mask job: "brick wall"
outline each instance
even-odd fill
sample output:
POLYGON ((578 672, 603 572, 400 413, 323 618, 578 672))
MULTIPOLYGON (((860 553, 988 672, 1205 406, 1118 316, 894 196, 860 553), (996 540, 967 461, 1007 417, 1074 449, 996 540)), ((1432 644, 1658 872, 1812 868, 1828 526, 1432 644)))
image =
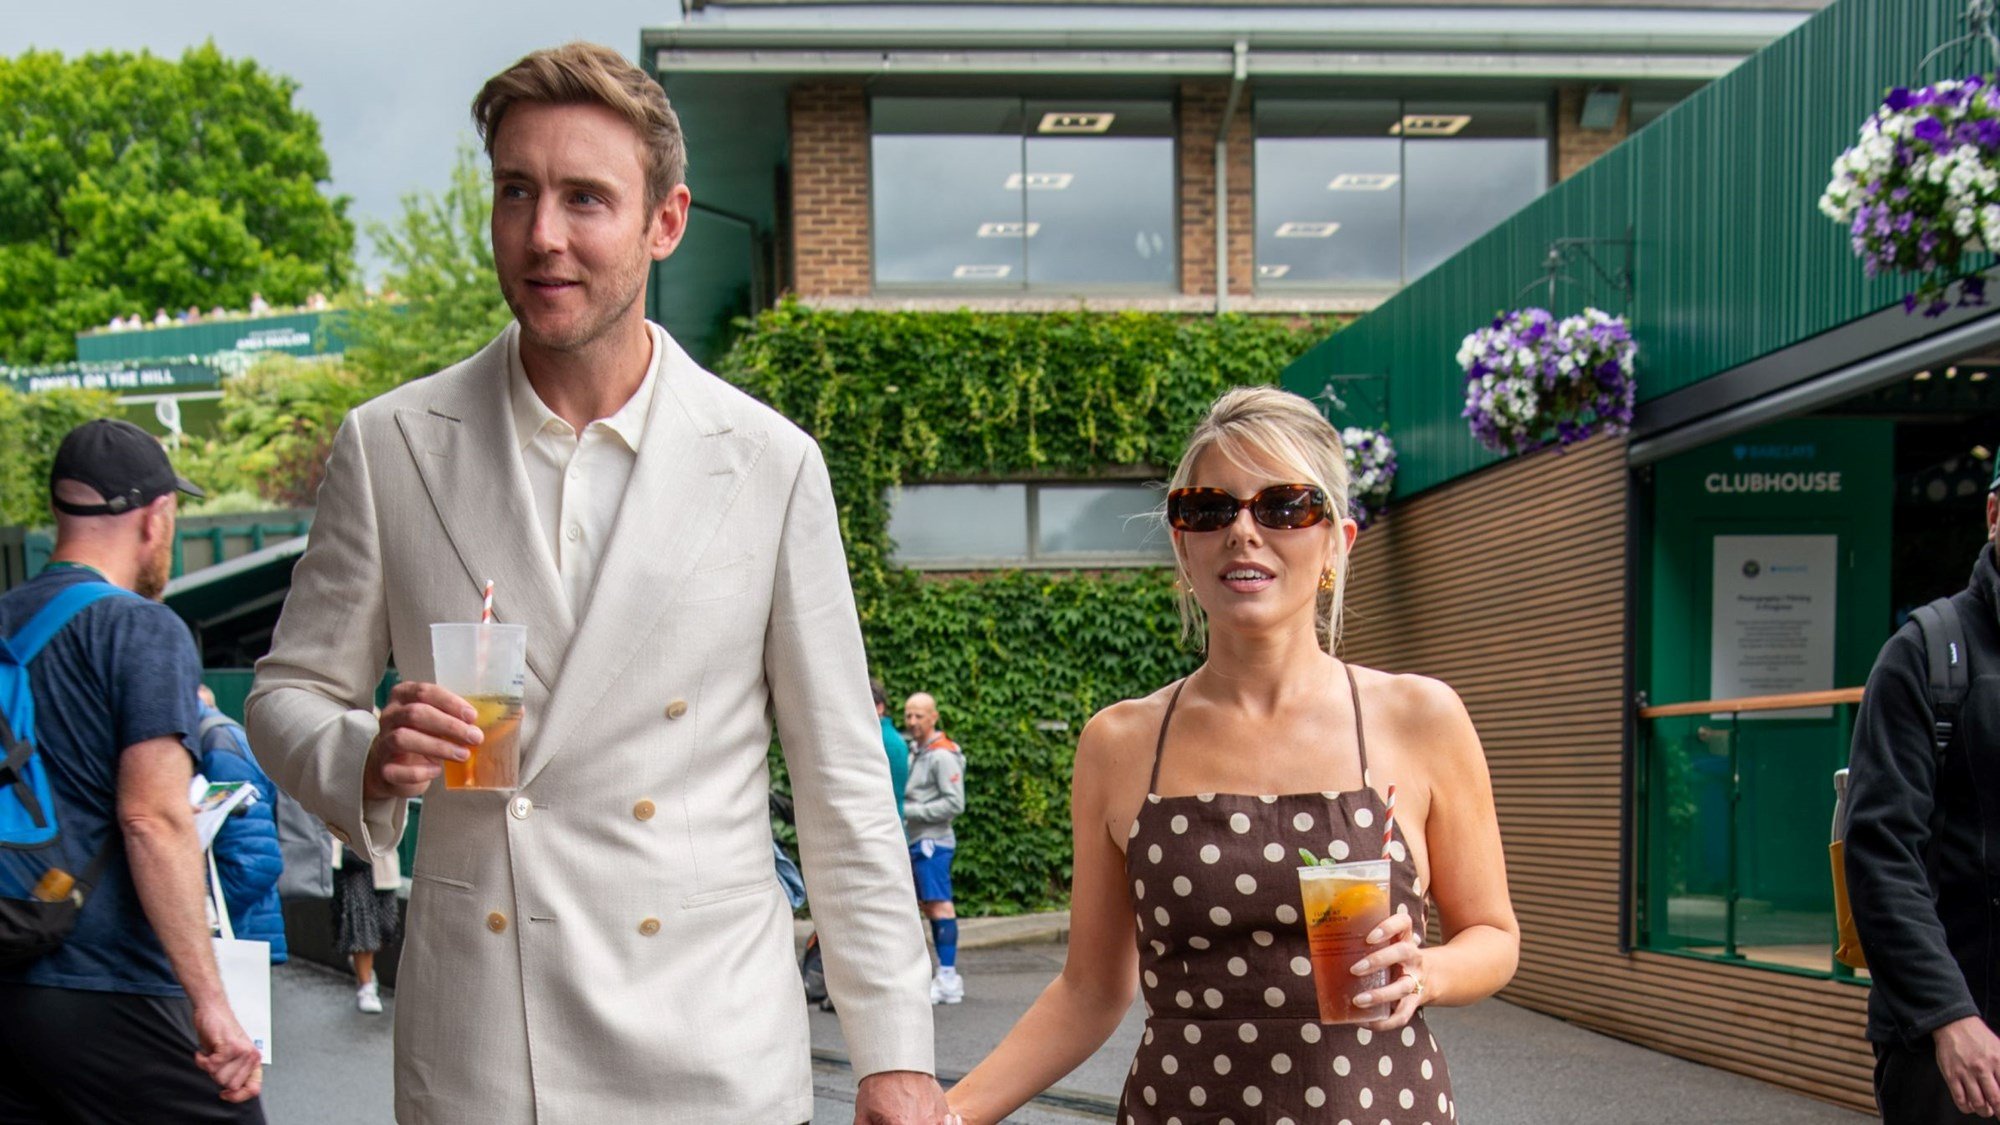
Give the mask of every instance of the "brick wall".
MULTIPOLYGON (((1181 85, 1179 136, 1180 163, 1181 285, 1184 295, 1213 295, 1216 291, 1215 202, 1215 140, 1227 102, 1229 85, 1225 82, 1188 82, 1181 85)), ((1227 156, 1230 294, 1250 295, 1254 284, 1253 135, 1249 92, 1240 96, 1229 134, 1227 156)))
POLYGON ((790 279, 795 291, 803 297, 866 296, 872 291, 870 200, 870 152, 866 96, 860 83, 801 83, 790 92, 790 279))
POLYGON ((1629 132, 1630 96, 1622 96, 1615 126, 1608 130, 1586 130, 1579 124, 1580 114, 1589 87, 1569 86, 1559 90, 1556 129, 1558 180, 1566 180, 1626 138, 1629 132))

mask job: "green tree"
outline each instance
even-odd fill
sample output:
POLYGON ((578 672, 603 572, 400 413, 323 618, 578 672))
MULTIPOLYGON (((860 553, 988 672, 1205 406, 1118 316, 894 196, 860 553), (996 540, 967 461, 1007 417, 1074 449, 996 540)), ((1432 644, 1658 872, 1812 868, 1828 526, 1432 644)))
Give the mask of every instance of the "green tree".
POLYGON ((449 185, 442 193, 414 193, 404 196, 401 217, 393 224, 371 223, 367 231, 386 267, 383 292, 393 296, 344 311, 343 332, 350 343, 341 359, 299 359, 270 355, 242 376, 224 381, 220 434, 185 446, 178 457, 185 473, 211 491, 252 492, 279 508, 313 505, 334 435, 347 411, 374 396, 463 359, 488 343, 511 319, 495 280, 487 228, 491 200, 474 150, 462 148, 449 185))
POLYGON ((77 425, 94 418, 116 416, 119 412, 114 395, 102 391, 56 390, 25 394, 0 389, 0 429, 9 439, 0 445, 0 526, 46 526, 52 522, 48 503, 50 467, 62 438, 77 425))
POLYGON ((386 263, 383 290, 395 299, 375 302, 350 312, 346 328, 351 341, 345 357, 372 395, 459 362, 487 345, 512 318, 499 290, 490 243, 491 192, 474 148, 461 146, 448 186, 441 194, 411 193, 403 197, 401 214, 394 225, 372 222, 367 229, 379 257, 386 263))
POLYGON ((331 174, 315 118, 293 104, 295 83, 264 71, 253 61, 227 59, 211 44, 188 50, 178 61, 111 51, 67 60, 60 53, 32 51, 0 62, 0 361, 22 364, 71 359, 74 333, 122 315, 191 306, 243 308, 256 291, 275 303, 302 302, 312 291, 340 289, 352 274, 353 225, 345 216, 348 199, 321 194, 331 174))

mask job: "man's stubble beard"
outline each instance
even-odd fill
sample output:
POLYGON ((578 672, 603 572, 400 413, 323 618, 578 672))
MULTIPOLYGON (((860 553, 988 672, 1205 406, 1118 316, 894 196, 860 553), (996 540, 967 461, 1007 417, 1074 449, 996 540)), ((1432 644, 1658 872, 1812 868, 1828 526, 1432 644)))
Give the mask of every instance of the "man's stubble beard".
POLYGON ((169 581, 171 572, 171 539, 166 548, 152 556, 142 564, 135 578, 134 592, 149 600, 159 601, 169 581))
MULTIPOLYGON (((649 270, 643 263, 636 272, 634 284, 600 315, 588 320, 574 330, 559 336, 544 335, 533 328, 524 316, 515 286, 501 279, 502 294, 525 338, 533 345, 554 352, 576 352, 584 350, 604 337, 636 302, 642 298, 648 281, 649 270)), ((637 249, 642 262, 651 260, 641 240, 637 249)))

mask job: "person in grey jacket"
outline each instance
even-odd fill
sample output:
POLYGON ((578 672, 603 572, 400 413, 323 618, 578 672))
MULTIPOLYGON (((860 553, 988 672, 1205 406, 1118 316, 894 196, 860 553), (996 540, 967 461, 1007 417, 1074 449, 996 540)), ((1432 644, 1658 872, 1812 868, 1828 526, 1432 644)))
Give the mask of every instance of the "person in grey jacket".
POLYGON ((951 866, 957 844, 952 822, 965 810, 964 756, 960 746, 938 729, 938 710, 932 695, 917 692, 906 701, 905 714, 912 760, 905 791, 904 817, 919 904, 932 929, 939 964, 930 989, 932 1004, 957 1004, 964 999, 964 984, 956 969, 957 925, 951 885, 951 866))

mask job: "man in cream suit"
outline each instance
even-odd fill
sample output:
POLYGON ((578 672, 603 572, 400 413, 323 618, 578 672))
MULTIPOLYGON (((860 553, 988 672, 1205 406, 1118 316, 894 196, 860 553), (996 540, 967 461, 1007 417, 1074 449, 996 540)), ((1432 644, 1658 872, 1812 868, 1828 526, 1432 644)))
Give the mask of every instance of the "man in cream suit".
POLYGON ((815 443, 779 416, 701 369, 642 312, 647 271, 680 241, 690 206, 679 127, 659 86, 607 48, 578 44, 530 55, 486 84, 473 111, 494 166, 493 246, 497 275, 516 322, 476 356, 355 409, 334 441, 311 540, 248 705, 249 731, 276 779, 361 853, 395 846, 412 796, 426 797, 397 1006, 396 1115, 405 1123, 804 1122, 813 1112, 805 1006, 792 955, 791 915, 772 872, 765 757, 773 716, 790 771, 815 918, 859 1085, 856 1121, 930 1124, 945 1110, 934 1078, 924 945, 868 691, 862 646, 826 470, 815 443), (520 784, 515 792, 448 790, 434 781, 477 735, 472 708, 431 681, 430 623, 477 620, 485 580, 493 580, 495 620, 527 625, 529 638, 520 784), (403 678, 377 721, 368 705, 390 657, 403 678))

